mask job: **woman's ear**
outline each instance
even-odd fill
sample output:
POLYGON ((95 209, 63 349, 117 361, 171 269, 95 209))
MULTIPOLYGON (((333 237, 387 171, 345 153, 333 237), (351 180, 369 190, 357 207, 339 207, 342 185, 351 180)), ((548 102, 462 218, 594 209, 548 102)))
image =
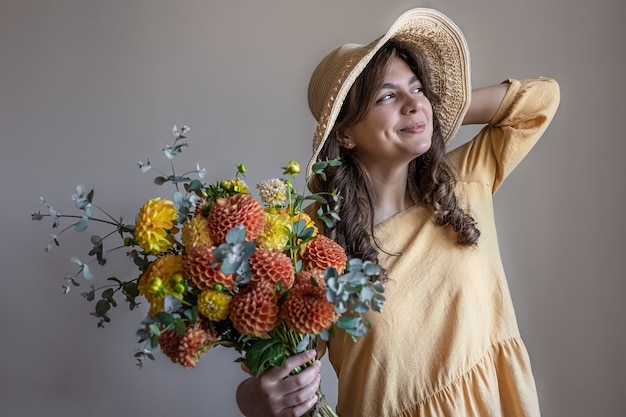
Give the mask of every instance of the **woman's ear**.
POLYGON ((340 146, 346 149, 353 149, 355 146, 350 134, 349 131, 348 131, 341 129, 337 131, 336 137, 340 146))

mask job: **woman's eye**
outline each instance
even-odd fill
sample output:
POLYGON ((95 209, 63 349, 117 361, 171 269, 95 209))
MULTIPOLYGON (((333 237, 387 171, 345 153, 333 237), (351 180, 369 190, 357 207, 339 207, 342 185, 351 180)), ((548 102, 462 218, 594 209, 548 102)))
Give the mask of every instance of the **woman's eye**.
POLYGON ((423 93, 423 89, 420 85, 420 87, 414 87, 412 91, 413 91, 414 95, 415 94, 423 93))
POLYGON ((381 102, 389 100, 393 98, 394 97, 393 93, 386 93, 377 100, 377 102, 381 102))

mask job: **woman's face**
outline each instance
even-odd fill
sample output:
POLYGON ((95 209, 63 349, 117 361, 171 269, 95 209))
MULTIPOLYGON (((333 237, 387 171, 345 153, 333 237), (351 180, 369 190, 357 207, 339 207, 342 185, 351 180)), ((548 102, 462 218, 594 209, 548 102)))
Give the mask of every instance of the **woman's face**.
POLYGON ((340 139, 342 146, 356 149, 356 156, 370 173, 392 169, 407 165, 412 160, 428 151, 432 143, 433 127, 433 115, 431 103, 423 93, 421 82, 403 60, 394 56, 390 61, 383 79, 383 83, 370 106, 364 118, 356 124, 346 129, 340 139))

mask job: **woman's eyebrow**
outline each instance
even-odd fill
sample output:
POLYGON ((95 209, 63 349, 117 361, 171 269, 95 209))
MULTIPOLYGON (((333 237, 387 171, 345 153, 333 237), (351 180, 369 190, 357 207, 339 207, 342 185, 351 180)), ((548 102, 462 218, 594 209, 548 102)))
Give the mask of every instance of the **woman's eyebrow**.
MULTIPOLYGON (((398 87, 396 84, 392 83, 383 83, 381 89, 397 89, 398 87)), ((419 80, 415 74, 414 76, 410 78, 407 84, 408 85, 410 85, 419 80)))

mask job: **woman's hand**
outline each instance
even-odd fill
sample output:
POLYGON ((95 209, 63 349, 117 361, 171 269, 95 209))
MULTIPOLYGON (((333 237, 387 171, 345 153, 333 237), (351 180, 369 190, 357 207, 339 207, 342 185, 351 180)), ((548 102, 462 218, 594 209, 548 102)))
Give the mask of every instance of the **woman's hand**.
POLYGON ((318 399, 316 394, 320 384, 320 362, 316 361, 310 366, 298 374, 289 375, 295 368, 303 366, 308 362, 315 358, 316 352, 312 350, 288 358, 282 366, 269 369, 264 372, 257 378, 252 377, 247 379, 240 384, 237 390, 236 400, 241 411, 246 417, 300 417, 314 406, 318 399))

